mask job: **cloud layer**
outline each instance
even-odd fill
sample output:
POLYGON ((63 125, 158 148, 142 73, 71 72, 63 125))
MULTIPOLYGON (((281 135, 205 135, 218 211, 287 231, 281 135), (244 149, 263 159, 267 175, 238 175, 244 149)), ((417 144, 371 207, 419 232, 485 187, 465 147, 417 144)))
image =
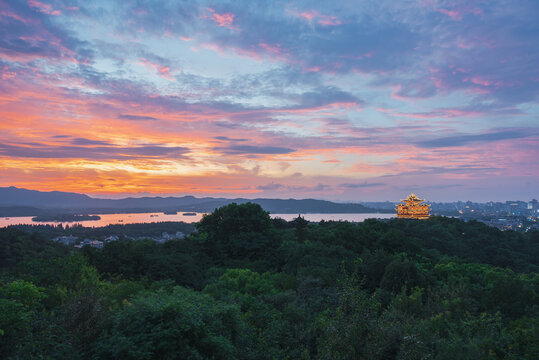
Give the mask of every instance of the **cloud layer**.
POLYGON ((538 194, 539 117, 539 47, 538 2, 530 0, 486 2, 482 1, 440 0, 417 2, 372 1, 331 3, 226 1, 138 2, 31 0, 0 2, 0 186, 12 185, 42 190, 64 190, 98 194, 211 194, 229 196, 315 197, 342 200, 398 200, 410 188, 433 200, 530 198, 538 194))

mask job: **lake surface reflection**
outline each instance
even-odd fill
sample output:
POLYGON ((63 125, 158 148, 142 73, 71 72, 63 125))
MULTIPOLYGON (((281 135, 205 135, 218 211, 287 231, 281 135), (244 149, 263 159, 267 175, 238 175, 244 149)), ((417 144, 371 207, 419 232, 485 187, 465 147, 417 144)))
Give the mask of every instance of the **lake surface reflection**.
MULTIPOLYGON (((64 222, 36 222, 32 221, 32 217, 12 217, 0 218, 0 227, 5 227, 10 225, 14 225, 25 224, 23 225, 33 224, 37 225, 42 224, 58 225, 59 224, 71 226, 75 224, 79 224, 86 227, 101 227, 114 224, 150 223, 155 222, 180 221, 191 223, 200 221, 204 213, 196 213, 192 216, 187 216, 183 213, 179 213, 174 215, 166 215, 162 213, 126 213, 122 214, 98 214, 101 218, 100 220, 90 221, 64 222)), ((340 220, 354 222, 361 222, 369 218, 373 218, 386 219, 396 217, 393 214, 367 213, 363 214, 311 214, 301 214, 307 221, 318 222, 322 220, 329 221, 333 220, 338 221, 340 220)), ((298 216, 298 214, 269 214, 273 218, 281 218, 288 221, 292 220, 298 216)))

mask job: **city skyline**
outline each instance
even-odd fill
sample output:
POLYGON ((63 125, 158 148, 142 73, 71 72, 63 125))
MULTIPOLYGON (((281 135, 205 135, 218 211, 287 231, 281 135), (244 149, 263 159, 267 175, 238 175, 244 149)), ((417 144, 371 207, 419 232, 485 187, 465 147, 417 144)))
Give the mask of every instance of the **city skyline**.
POLYGON ((57 190, 107 198, 135 196, 181 195, 257 198, 315 198, 339 201, 395 201, 413 192, 430 201, 497 201, 534 199, 539 196, 539 109, 537 105, 539 82, 538 2, 530 1, 422 1, 404 4, 387 1, 361 1, 317 4, 309 1, 279 2, 118 2, 28 1, 0 2, 0 119, 0 187, 12 186, 43 191, 57 190))

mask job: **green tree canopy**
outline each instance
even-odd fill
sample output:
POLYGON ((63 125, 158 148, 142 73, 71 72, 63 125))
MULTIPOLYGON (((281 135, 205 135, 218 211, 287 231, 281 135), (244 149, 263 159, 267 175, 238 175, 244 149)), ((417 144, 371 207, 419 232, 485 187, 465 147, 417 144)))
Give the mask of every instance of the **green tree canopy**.
POLYGON ((238 307, 219 302, 207 295, 180 287, 174 287, 171 291, 161 290, 153 292, 143 292, 124 305, 113 317, 110 332, 103 337, 97 352, 99 357, 122 359, 233 359, 238 358, 238 349, 241 342, 242 326, 238 307))

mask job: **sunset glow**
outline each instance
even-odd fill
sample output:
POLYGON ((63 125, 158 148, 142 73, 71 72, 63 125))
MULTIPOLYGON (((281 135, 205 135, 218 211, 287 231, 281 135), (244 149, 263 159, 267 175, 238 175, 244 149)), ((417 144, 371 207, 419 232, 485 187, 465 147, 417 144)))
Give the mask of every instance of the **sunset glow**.
POLYGON ((215 2, 191 1, 169 2, 55 1, 7 1, 0 2, 0 186, 14 186, 44 191, 63 190, 104 197, 135 195, 211 195, 229 197, 319 198, 350 201, 393 200, 418 189, 431 201, 531 199, 539 194, 539 46, 538 5, 536 1, 495 2, 473 1, 354 1, 333 3, 253 1, 215 2))

